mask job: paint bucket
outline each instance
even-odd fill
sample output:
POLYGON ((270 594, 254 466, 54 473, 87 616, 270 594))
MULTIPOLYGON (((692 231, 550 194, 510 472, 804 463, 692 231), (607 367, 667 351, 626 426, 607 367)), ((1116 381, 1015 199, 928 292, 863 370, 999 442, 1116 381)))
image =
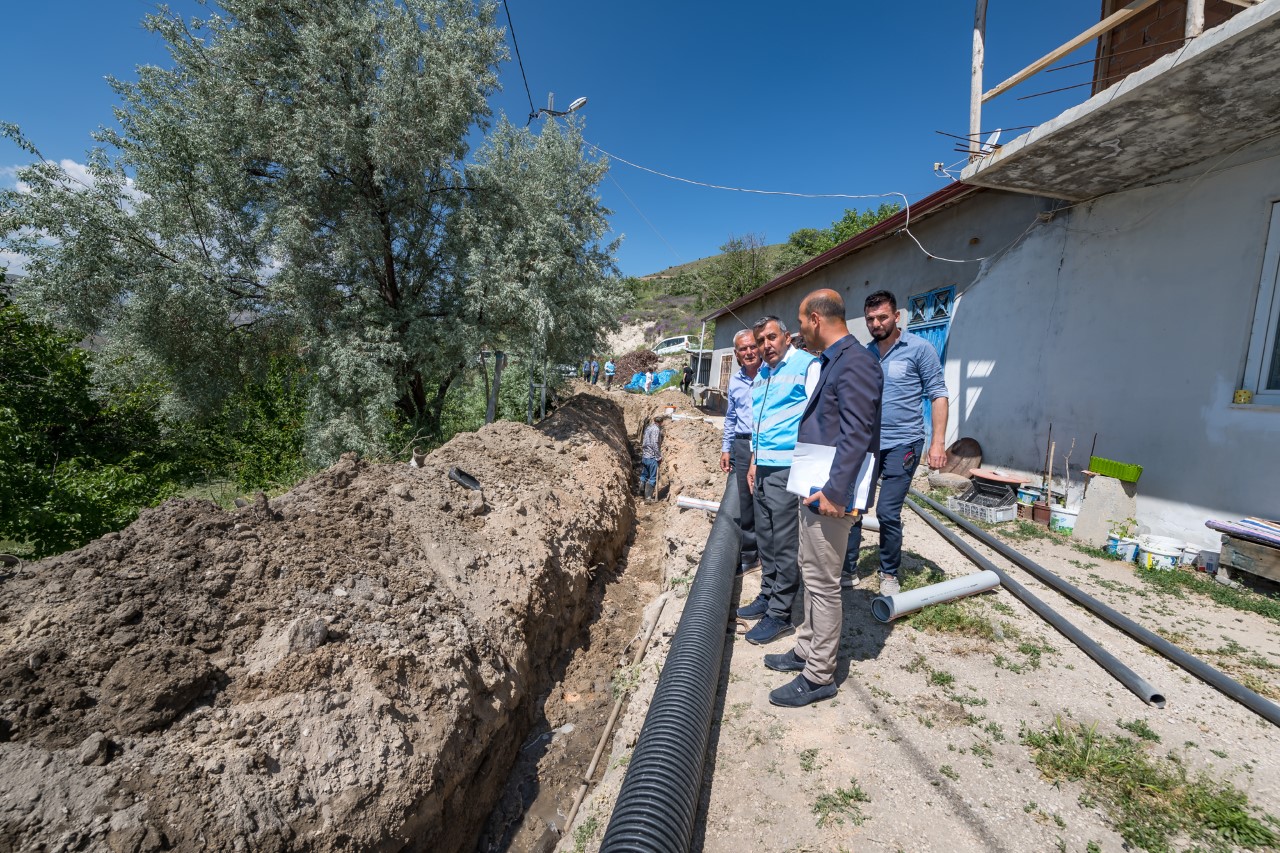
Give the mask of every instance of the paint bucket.
POLYGON ((1198 557, 1200 552, 1200 548, 1187 542, 1183 547, 1179 563, 1182 567, 1189 567, 1194 566, 1198 557))
POLYGON ((1139 544, 1138 540, 1130 537, 1120 537, 1117 546, 1116 555, 1126 562, 1132 563, 1136 561, 1139 544))
POLYGON ((1043 494, 1042 490, 1032 487, 1020 487, 1017 492, 1017 503, 1029 506, 1042 499, 1043 494))
POLYGON ((1080 509, 1078 505, 1073 507, 1055 506, 1051 507, 1050 528, 1058 533, 1072 533, 1080 509))
POLYGON ((1167 537, 1149 536, 1139 537, 1137 562, 1141 568, 1167 570, 1174 569, 1178 564, 1181 558, 1184 542, 1167 537))
POLYGON ((1036 501, 1032 506, 1032 522, 1045 526, 1049 525, 1051 514, 1048 504, 1042 501, 1036 501))

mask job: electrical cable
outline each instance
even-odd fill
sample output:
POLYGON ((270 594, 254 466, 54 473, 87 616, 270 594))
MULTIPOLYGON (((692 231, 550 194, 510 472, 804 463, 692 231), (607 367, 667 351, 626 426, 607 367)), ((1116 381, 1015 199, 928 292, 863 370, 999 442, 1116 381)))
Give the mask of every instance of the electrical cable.
POLYGON ((680 255, 652 223, 626 192, 613 176, 611 172, 608 173, 610 180, 642 219, 667 247, 680 264, 684 263, 683 259, 680 255))
POLYGON ((507 0, 503 0, 503 5, 508 21, 509 29, 511 33, 512 42, 516 55, 530 107, 530 114, 526 126, 538 115, 537 111, 533 104, 531 92, 518 46, 514 24, 511 17, 507 0))
POLYGON ((714 184, 676 176, 643 166, 611 153, 590 142, 584 141, 585 145, 600 154, 638 169, 670 180, 706 188, 754 194, 806 198, 827 198, 860 199, 896 197, 902 199, 904 211, 904 224, 899 230, 907 235, 926 256, 939 261, 958 264, 983 262, 1003 253, 1023 238, 1040 220, 1038 215, 1014 241, 993 253, 979 258, 967 259, 953 259, 937 255, 927 250, 910 229, 911 206, 908 198, 903 192, 894 192, 867 194, 821 193, 802 193, 786 191, 763 190, 714 184))

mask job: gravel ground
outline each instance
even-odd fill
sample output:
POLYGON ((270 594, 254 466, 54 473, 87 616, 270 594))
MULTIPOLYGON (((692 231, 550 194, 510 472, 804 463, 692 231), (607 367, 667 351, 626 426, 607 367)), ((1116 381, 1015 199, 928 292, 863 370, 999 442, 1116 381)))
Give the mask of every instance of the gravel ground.
MULTIPOLYGON (((1263 815, 1280 815, 1280 764, 1264 756, 1280 754, 1280 730, 978 546, 979 550, 1153 684, 1169 700, 1164 710, 1146 706, 1003 588, 965 600, 952 610, 968 621, 968 631, 943 630, 942 619, 914 616, 883 626, 869 614, 875 579, 846 592, 838 697, 797 711, 772 707, 766 694, 791 677, 764 669, 761 656, 789 648, 789 638, 761 648, 729 639, 718 726, 714 726, 695 848, 708 851, 785 850, 985 851, 1171 849, 1231 850, 1246 847, 1214 833, 1208 821, 1126 845, 1118 812, 1104 803, 1109 787, 1047 775, 1036 764, 1035 733, 1091 727, 1110 744, 1130 748, 1160 772, 1208 780, 1208 789, 1231 785, 1249 799, 1241 813, 1262 827, 1261 848, 1280 828, 1263 815)), ((1137 577, 1131 566, 1090 556, 1057 537, 1016 538, 1004 527, 1013 545, 1046 567, 1270 698, 1280 697, 1280 622, 1220 605, 1198 592, 1171 595, 1137 577)), ((657 642, 616 737, 608 770, 559 849, 594 851, 600 842, 666 648, 657 642)), ((908 510, 905 525, 905 568, 919 581, 977 570, 908 510)), ((867 536, 862 565, 874 565, 875 535, 867 536)), ((758 590, 750 575, 737 600, 748 602, 758 590)), ((673 626, 679 609, 668 604, 662 622, 673 626)))

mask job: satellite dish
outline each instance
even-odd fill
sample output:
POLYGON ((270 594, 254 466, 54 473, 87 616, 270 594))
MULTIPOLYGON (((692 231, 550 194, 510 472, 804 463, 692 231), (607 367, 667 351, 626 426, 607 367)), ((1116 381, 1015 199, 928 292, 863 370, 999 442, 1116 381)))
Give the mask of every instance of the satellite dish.
POLYGON ((995 150, 996 146, 1001 134, 1001 129, 996 129, 981 146, 981 153, 985 154, 990 153, 995 150))

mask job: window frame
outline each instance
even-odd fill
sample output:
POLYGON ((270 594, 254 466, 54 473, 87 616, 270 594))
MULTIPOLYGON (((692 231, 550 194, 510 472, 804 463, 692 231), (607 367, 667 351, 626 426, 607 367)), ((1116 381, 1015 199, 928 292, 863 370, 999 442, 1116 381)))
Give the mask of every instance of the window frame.
POLYGON ((1249 343, 1249 347, 1243 379, 1239 387, 1252 392, 1254 405, 1280 406, 1280 388, 1266 388, 1266 375, 1280 346, 1280 201, 1271 203, 1270 220, 1249 343))

